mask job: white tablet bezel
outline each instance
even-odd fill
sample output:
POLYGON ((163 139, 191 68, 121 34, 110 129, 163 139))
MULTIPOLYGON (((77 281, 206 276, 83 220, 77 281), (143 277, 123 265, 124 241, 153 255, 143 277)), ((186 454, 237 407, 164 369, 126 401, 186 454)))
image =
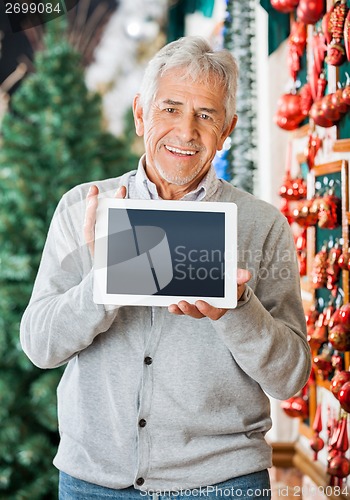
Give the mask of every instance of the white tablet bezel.
POLYGON ((94 276, 93 299, 94 303, 108 305, 168 306, 184 300, 192 304, 199 300, 203 300, 216 307, 225 308, 235 308, 237 304, 237 205, 231 202, 206 202, 163 200, 143 200, 125 199, 103 198, 99 197, 98 207, 96 216, 94 260, 94 276), (108 225, 108 212, 109 208, 117 208, 141 210, 171 210, 205 212, 225 212, 225 282, 224 297, 210 297, 147 295, 119 294, 107 294, 107 257, 108 225))

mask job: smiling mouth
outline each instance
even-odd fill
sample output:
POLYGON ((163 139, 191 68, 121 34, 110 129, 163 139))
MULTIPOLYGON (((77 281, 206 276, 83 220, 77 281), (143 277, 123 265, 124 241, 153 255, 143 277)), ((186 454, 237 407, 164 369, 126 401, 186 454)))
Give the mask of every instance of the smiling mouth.
POLYGON ((174 154, 184 156, 193 156, 198 152, 196 151, 186 150, 173 147, 166 145, 165 146, 166 150, 174 154))

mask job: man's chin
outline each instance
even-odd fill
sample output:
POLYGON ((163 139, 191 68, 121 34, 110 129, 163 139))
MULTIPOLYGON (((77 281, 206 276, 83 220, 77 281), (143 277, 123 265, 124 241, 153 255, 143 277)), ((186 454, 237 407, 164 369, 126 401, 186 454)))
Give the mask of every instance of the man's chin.
POLYGON ((171 175, 159 168, 158 167, 158 172, 162 179, 166 181, 167 183, 172 184, 178 186, 183 186, 189 184, 194 181, 201 171, 203 167, 201 167, 196 171, 187 176, 183 175, 171 175))

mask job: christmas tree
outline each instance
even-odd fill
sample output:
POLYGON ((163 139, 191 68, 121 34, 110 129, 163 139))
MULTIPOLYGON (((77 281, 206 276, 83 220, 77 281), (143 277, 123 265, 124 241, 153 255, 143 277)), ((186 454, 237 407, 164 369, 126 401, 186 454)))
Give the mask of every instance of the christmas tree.
POLYGON ((56 410, 56 388, 62 371, 58 369, 45 371, 35 368, 21 350, 19 339, 19 322, 29 299, 50 221, 60 196, 74 185, 86 181, 117 176, 137 166, 136 158, 131 152, 125 138, 116 138, 102 129, 101 98, 87 91, 84 81, 84 70, 79 53, 69 44, 63 20, 59 18, 47 24, 43 50, 36 53, 34 61, 36 72, 27 77, 11 98, 9 111, 3 119, 0 158, 0 426, 0 498, 8 500, 36 500, 57 498, 57 472, 52 464, 58 441, 56 410))
POLYGON ((254 192, 254 181, 253 176, 257 160, 257 131, 256 114, 257 102, 256 89, 255 38, 254 34, 255 26, 255 14, 256 4, 255 0, 248 0, 244 2, 237 0, 227 0, 226 18, 224 24, 224 46, 233 53, 238 63, 239 69, 239 75, 237 95, 237 110, 238 120, 237 125, 231 136, 230 148, 227 156, 229 177, 234 185, 249 192, 254 192))

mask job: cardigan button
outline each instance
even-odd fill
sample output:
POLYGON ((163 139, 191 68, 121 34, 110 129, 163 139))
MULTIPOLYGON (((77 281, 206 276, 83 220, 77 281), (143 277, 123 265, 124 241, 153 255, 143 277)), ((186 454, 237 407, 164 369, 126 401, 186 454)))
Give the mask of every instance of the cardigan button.
POLYGON ((153 359, 151 357, 147 356, 146 358, 145 356, 144 363, 147 365, 151 365, 153 361, 153 359))
POLYGON ((147 423, 145 419, 141 419, 139 422, 139 426, 143 428, 144 427, 145 427, 147 423))
POLYGON ((144 478, 141 477, 136 480, 136 484, 139 486, 142 486, 143 485, 145 481, 144 478))

